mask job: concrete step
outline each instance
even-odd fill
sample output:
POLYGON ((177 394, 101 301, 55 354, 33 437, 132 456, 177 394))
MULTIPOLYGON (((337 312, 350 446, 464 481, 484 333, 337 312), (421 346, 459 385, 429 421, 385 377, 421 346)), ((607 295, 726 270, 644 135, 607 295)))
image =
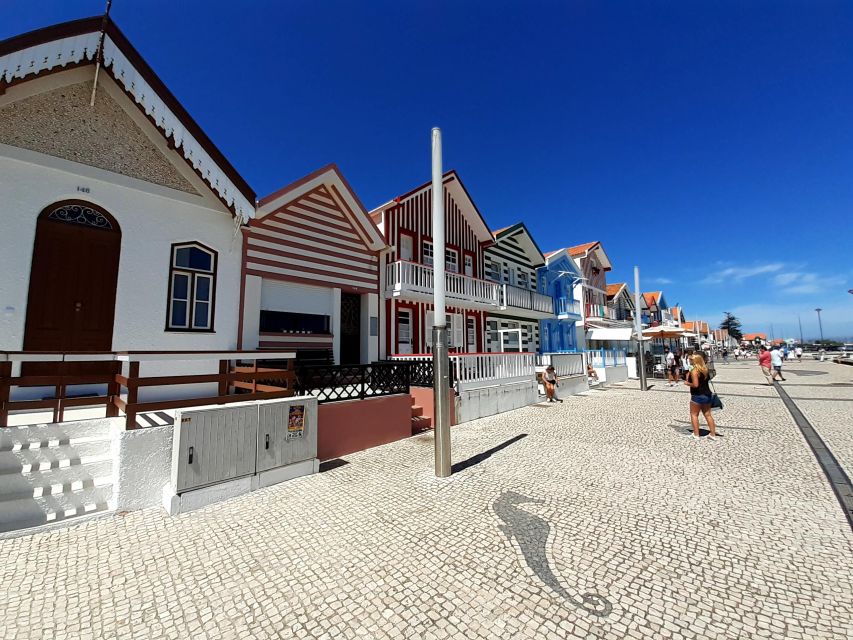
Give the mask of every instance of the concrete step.
POLYGON ((413 434, 422 432, 432 428, 432 420, 430 417, 422 416, 413 417, 411 421, 412 429, 413 434))
POLYGON ((66 520, 112 509, 112 484, 107 484, 81 490, 36 498, 24 498, 3 502, 0 506, 0 532, 5 532, 33 527, 66 520))
POLYGON ((99 461, 43 471, 34 471, 23 473, 8 473, 0 475, 0 511, 3 510, 5 501, 27 498, 35 498, 77 491, 97 486, 102 486, 111 482, 113 468, 111 460, 107 459, 99 461))
POLYGON ((115 419, 84 420, 83 421, 8 427, 0 428, 0 452, 65 444, 110 438, 111 430, 111 424, 115 419))
MULTIPOLYGON (((111 440, 96 440, 72 444, 23 449, 15 451, 0 451, 0 474, 16 474, 53 469, 59 469, 111 459, 111 440)), ((2 475, 0 475, 0 482, 2 482, 2 475)))
POLYGON ((423 416, 424 410, 422 406, 417 405, 413 405, 412 408, 412 417, 418 417, 423 416))

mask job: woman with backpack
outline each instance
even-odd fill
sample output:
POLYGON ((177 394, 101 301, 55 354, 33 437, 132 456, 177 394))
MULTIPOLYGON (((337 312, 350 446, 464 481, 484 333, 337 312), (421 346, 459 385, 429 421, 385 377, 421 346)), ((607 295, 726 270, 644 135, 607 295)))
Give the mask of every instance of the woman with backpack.
POLYGON ((691 422, 693 429, 693 438, 700 438, 699 419, 700 410, 704 416, 709 428, 709 438, 716 439, 716 425, 711 411, 712 393, 710 386, 710 374, 704 358, 699 354, 692 354, 691 360, 692 367, 684 383, 690 387, 691 400, 690 405, 691 422))

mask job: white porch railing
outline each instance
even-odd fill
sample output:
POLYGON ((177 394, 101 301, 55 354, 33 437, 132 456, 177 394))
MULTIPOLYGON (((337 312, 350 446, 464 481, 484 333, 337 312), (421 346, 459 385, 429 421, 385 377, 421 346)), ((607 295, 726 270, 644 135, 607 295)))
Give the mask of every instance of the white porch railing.
POLYGON ((585 316, 589 318, 598 318, 616 320, 616 310, 606 305, 592 304, 586 304, 585 307, 586 312, 585 316))
MULTIPOLYGON (((502 384, 535 380, 536 373, 535 362, 536 356, 532 353, 523 352, 521 353, 467 353, 450 355, 450 364, 453 370, 456 386, 460 391, 502 384)), ((419 360, 428 361, 432 359, 432 354, 400 355, 392 355, 393 360, 419 360)))
MULTIPOLYGON (((397 294, 415 293, 427 295, 432 295, 434 284, 434 272, 432 267, 405 261, 398 261, 386 265, 386 294, 397 294)), ((446 297, 449 299, 482 305, 499 306, 500 300, 500 284, 454 273, 446 273, 446 297)))
POLYGON ((572 315, 581 316, 581 309, 580 304, 578 301, 565 297, 560 297, 556 299, 556 311, 557 315, 572 315))
POLYGON ((500 307, 505 308, 510 307, 538 311, 550 315, 554 314, 554 302, 552 297, 538 292, 511 285, 503 284, 501 287, 501 296, 500 307))
POLYGON ((537 356, 536 361, 538 366, 554 366, 556 375, 559 377, 577 376, 585 374, 583 353, 551 353, 537 356))
POLYGON ((625 350, 602 349, 598 350, 589 350, 584 352, 588 360, 593 366, 598 368, 620 366, 626 365, 626 354, 625 350))

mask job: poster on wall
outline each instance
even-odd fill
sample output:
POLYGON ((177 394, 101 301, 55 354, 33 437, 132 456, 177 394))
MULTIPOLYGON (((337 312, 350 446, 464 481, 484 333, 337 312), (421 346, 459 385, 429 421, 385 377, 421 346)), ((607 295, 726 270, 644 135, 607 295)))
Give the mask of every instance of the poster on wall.
POLYGON ((288 427, 287 440, 291 439, 302 438, 304 433, 304 405, 290 405, 288 417, 288 427))

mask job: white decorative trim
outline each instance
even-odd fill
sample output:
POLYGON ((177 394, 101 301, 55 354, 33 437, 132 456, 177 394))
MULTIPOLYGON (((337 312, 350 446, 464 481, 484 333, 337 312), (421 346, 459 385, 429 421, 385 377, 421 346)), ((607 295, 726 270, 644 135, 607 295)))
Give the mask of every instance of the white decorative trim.
MULTIPOLYGON (((167 138, 172 137, 177 150, 190 165, 194 167, 213 191, 246 222, 254 216, 254 204, 247 199, 201 145, 184 126, 107 34, 104 40, 104 66, 109 68, 116 81, 129 93, 144 112, 151 117, 167 138)), ((7 83, 59 67, 93 61, 99 36, 98 30, 87 34, 63 38, 20 50, 0 57, 0 80, 7 83)))

